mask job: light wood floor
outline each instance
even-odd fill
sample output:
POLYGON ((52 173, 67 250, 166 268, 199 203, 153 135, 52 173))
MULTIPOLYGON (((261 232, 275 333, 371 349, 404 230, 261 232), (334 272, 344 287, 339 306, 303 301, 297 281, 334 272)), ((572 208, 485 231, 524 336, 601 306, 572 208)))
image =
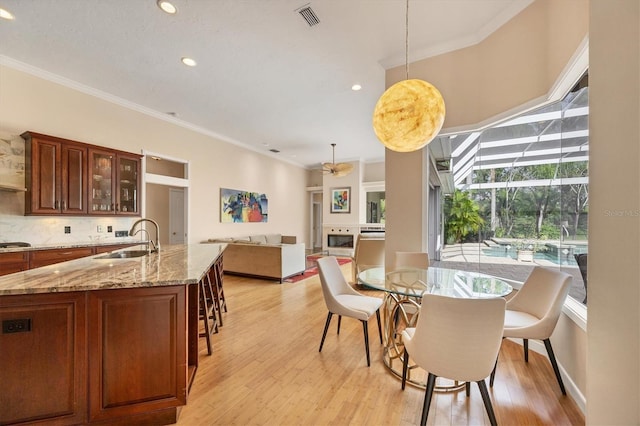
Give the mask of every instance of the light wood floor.
MULTIPOLYGON (((370 321, 371 367, 367 368, 360 321, 343 318, 340 336, 336 335, 336 320, 335 316, 321 354, 318 349, 327 313, 317 276, 297 283, 278 283, 226 275, 224 285, 229 312, 224 315, 224 325, 213 339, 214 353, 207 357, 203 338, 200 347, 199 369, 186 406, 182 410, 178 425, 413 425, 419 422, 425 391, 409 386, 402 392, 399 380, 386 370, 381 359, 382 353, 374 317, 370 321)), ((505 340, 502 346, 495 384, 490 393, 498 422, 502 425, 584 425, 584 417, 570 397, 561 394, 548 361, 537 353, 530 352, 529 364, 524 363, 521 346, 505 340)), ((473 384, 470 398, 466 397, 464 391, 452 394, 434 394, 428 421, 430 425, 476 425, 489 424, 477 385, 473 384)), ((350 277, 350 265, 344 265, 343 272, 350 277)))

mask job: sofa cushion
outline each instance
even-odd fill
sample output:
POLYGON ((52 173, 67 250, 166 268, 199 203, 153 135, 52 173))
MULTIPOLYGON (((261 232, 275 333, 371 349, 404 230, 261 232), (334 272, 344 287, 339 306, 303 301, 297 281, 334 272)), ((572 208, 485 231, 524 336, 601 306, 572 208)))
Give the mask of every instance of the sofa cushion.
POLYGON ((232 240, 237 243, 248 243, 251 241, 249 237, 248 236, 246 237, 234 237, 232 240))
POLYGON ((264 237, 266 237, 266 244, 273 245, 281 244, 282 242, 282 235, 280 234, 268 234, 264 237))
POLYGON ((267 241, 266 236, 261 234, 262 235, 253 235, 249 237, 250 241, 254 243, 261 244, 267 244, 267 241))
POLYGON ((207 242, 216 243, 226 243, 233 242, 233 238, 211 238, 207 240, 209 241, 207 242))

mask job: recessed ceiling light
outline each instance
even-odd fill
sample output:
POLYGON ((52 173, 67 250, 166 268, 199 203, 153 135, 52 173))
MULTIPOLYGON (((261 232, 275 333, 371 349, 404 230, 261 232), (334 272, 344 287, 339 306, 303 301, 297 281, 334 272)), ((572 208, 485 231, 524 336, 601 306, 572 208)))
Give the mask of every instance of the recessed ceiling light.
POLYGON ((169 14, 173 14, 177 13, 177 8, 170 2, 166 0, 157 0, 157 4, 160 9, 169 14))
POLYGON ((197 63, 194 59, 187 57, 182 57, 181 59, 182 63, 186 65, 191 67, 195 67, 197 64, 197 63))
POLYGON ((2 18, 8 20, 13 20, 15 19, 14 15, 7 10, 2 8, 0 8, 0 18, 2 18))
POLYGON ((354 91, 358 91, 362 89, 362 86, 359 84, 355 84, 350 88, 354 91))

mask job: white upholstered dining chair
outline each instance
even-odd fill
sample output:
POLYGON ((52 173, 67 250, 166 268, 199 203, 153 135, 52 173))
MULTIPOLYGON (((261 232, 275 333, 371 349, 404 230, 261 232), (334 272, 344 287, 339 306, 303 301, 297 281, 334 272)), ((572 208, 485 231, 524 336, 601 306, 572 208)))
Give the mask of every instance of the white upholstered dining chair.
POLYGON ((425 426, 437 377, 467 382, 467 396, 469 396, 469 381, 477 382, 491 425, 497 424, 494 412, 484 379, 491 373, 501 345, 505 313, 505 300, 501 298, 471 299, 463 298, 454 298, 431 294, 424 294, 416 327, 403 330, 402 335, 405 347, 403 363, 402 389, 405 388, 409 357, 428 373, 426 390, 420 424, 425 426))
POLYGON ((338 315, 338 324, 337 331, 339 335, 342 315, 360 320, 363 325, 367 365, 370 366, 370 361, 368 331, 368 320, 375 314, 377 318, 378 328, 381 345, 382 343, 382 336, 379 310, 382 304, 383 300, 377 297, 367 296, 359 293, 348 284, 341 270, 336 258, 333 256, 321 257, 317 262, 324 300, 329 311, 325 325, 319 349, 320 353, 332 318, 334 314, 338 315))
MULTIPOLYGON (((543 340, 551 364, 563 395, 567 395, 565 389, 551 344, 550 338, 555 328, 572 282, 572 276, 558 270, 536 266, 532 271, 521 288, 507 303, 503 336, 507 338, 522 338, 523 342, 525 362, 528 362, 528 339, 543 340)), ((496 365, 491 373, 490 386, 493 385, 497 363, 496 358, 496 365)))
POLYGON ((397 269, 405 267, 418 268, 423 269, 427 269, 430 264, 429 256, 427 252, 411 252, 397 251, 395 254, 395 268, 397 269))
POLYGON ((378 233, 373 233, 371 234, 358 234, 355 245, 354 252, 352 259, 352 282, 357 284, 358 280, 357 276, 359 273, 367 269, 375 267, 383 267, 385 264, 385 238, 384 234, 378 233))
MULTIPOLYGON (((411 268, 428 269, 430 262, 428 252, 413 252, 397 251, 395 254, 395 262, 394 267, 396 270, 404 268, 411 268)), ((407 314, 411 315, 418 311, 416 308, 410 304, 405 304, 404 309, 407 314)), ((420 299, 418 296, 413 298, 418 305, 420 303, 420 299)), ((426 288, 426 283, 418 282, 420 285, 424 285, 426 288)))

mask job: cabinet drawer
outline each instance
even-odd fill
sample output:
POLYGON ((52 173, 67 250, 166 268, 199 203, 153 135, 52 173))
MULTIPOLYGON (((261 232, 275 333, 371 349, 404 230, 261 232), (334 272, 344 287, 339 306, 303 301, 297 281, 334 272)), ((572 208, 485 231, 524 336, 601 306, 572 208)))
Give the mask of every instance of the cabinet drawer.
POLYGON ((26 251, 24 252, 18 252, 0 253, 0 276, 22 271, 29 269, 29 255, 26 251))
POLYGON ((93 248, 89 247, 83 247, 79 248, 74 248, 60 249, 46 250, 32 251, 30 257, 30 268, 35 268, 84 257, 93 255, 93 248))
POLYGON ((16 252, 0 253, 0 264, 11 263, 28 262, 28 251, 24 251, 22 252, 16 252))

